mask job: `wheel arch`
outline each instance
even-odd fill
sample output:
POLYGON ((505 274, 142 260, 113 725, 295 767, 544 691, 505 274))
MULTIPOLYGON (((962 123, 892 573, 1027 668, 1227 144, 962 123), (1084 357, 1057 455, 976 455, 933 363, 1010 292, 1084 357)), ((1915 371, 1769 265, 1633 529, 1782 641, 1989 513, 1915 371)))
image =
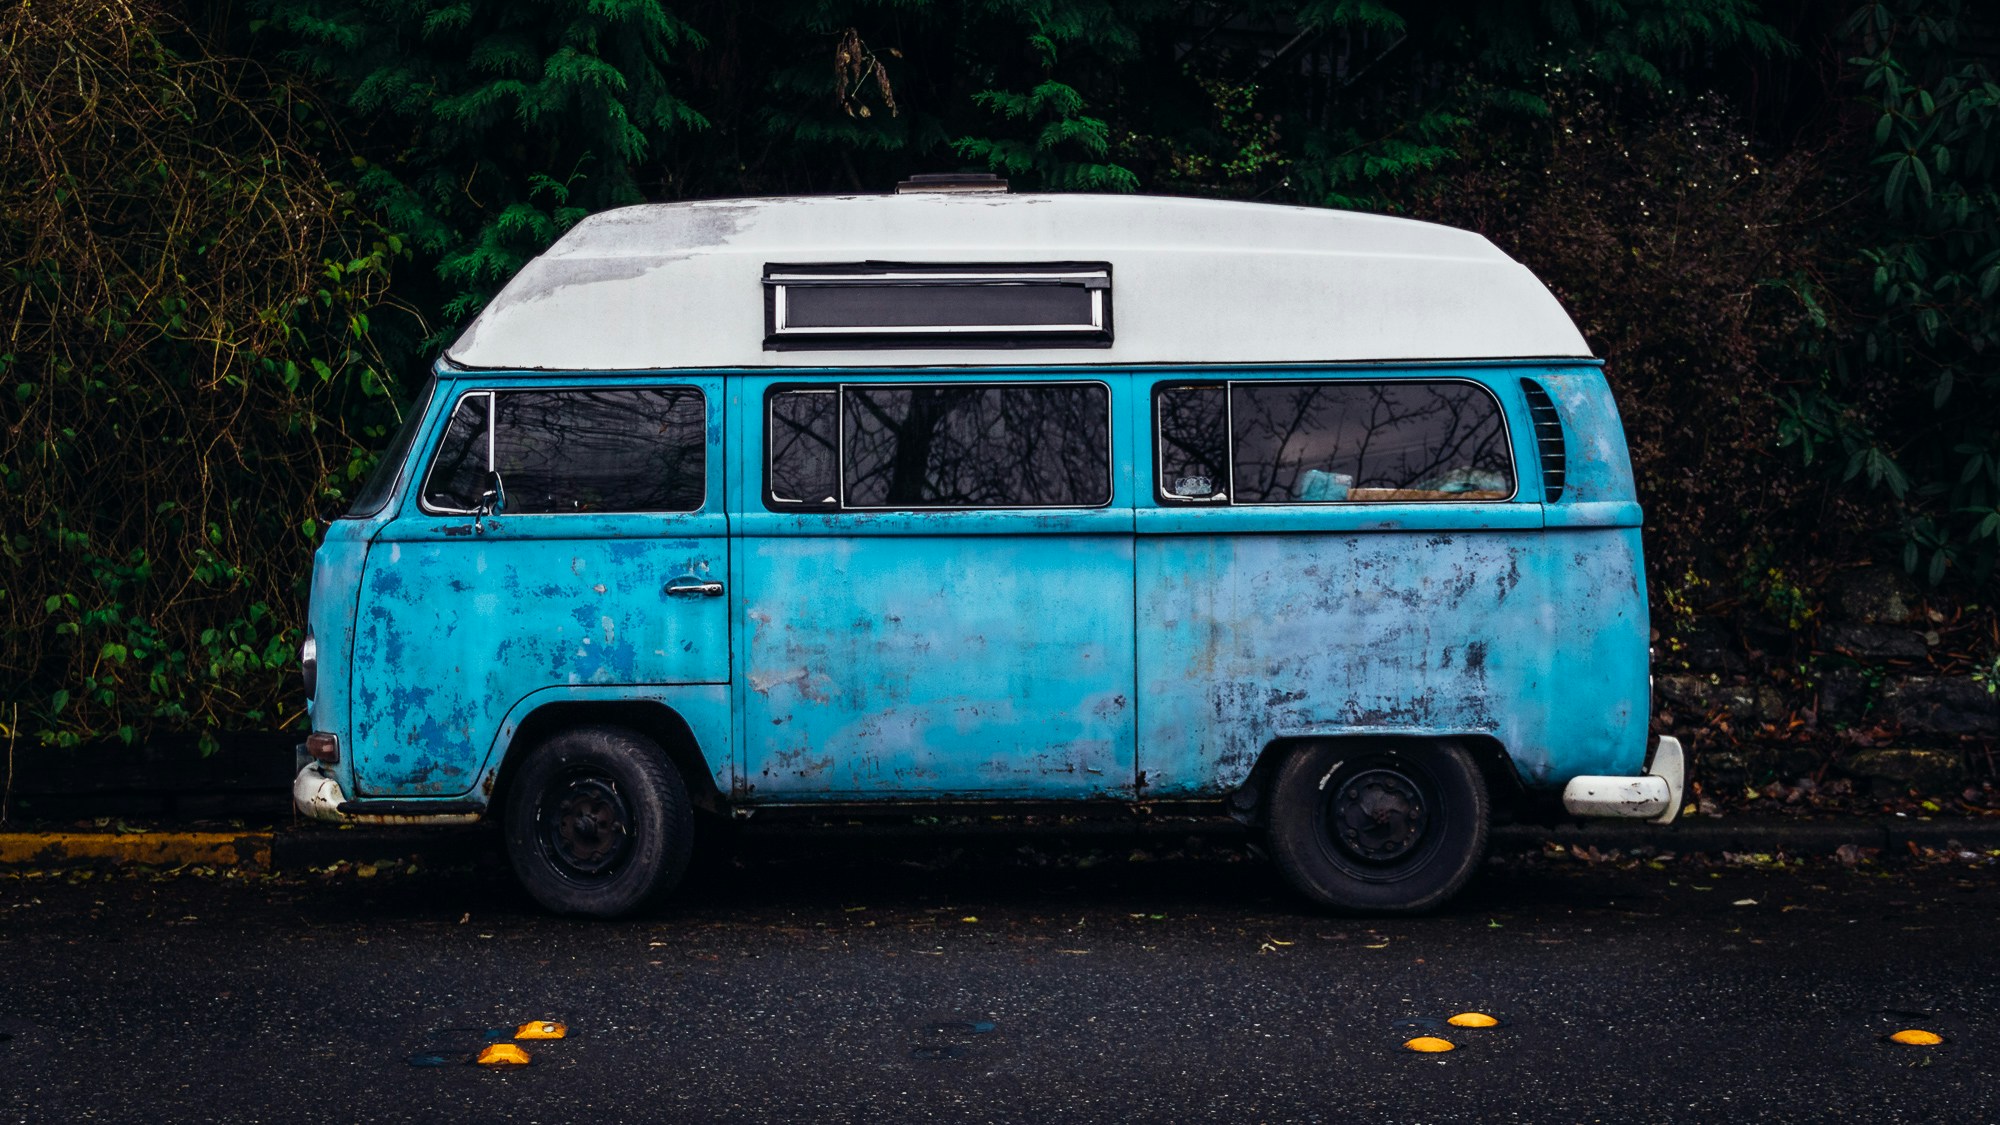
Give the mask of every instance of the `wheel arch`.
POLYGON ((488 797, 493 816, 505 807, 508 790, 522 763, 534 748, 559 731, 584 726, 611 726, 629 728, 659 745, 672 765, 680 774, 694 807, 708 813, 724 813, 728 801, 715 782, 714 774, 688 721, 670 705, 652 700, 553 700, 538 706, 522 719, 510 739, 488 797))
POLYGON ((1495 822, 1510 820, 1530 806, 1530 797, 1502 742, 1488 733, 1377 732, 1346 733, 1273 738, 1263 749, 1242 785, 1230 794, 1226 804, 1231 814, 1239 820, 1260 827, 1267 822, 1271 783, 1285 759, 1297 751, 1321 746, 1346 745, 1358 748, 1399 744, 1411 747, 1454 744, 1466 750, 1481 770, 1495 822))

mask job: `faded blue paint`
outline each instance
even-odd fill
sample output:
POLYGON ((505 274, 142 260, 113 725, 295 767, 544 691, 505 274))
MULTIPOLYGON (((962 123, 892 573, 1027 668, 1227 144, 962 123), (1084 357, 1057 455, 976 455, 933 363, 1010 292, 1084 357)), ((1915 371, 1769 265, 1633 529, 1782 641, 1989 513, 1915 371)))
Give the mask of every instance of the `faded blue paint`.
POLYGON ((774 513, 762 508, 763 400, 772 372, 616 377, 461 372, 446 379, 413 459, 422 466, 458 393, 491 385, 696 383, 710 401, 708 497, 701 513, 672 516, 503 516, 475 536, 470 517, 424 514, 414 471, 382 518, 338 524, 316 559, 312 616, 323 656, 316 726, 342 733, 351 794, 483 798, 521 722, 546 702, 648 698, 684 717, 721 790, 742 803, 967 796, 1034 799, 1221 796, 1239 783, 1273 738, 1388 732, 1491 736, 1532 786, 1557 787, 1577 773, 1637 774, 1645 754, 1647 631, 1637 506, 1617 411, 1595 364, 1524 364, 1203 370, 1211 378, 1296 378, 1300 375, 1475 379, 1492 389, 1508 413, 1520 487, 1514 501, 1161 509, 1151 495, 1150 389, 1184 370, 783 371, 783 382, 969 378, 1100 380, 1112 387, 1114 496, 1107 507, 1085 511, 774 513), (1545 385, 1564 420, 1570 455, 1562 501, 1544 506, 1521 376, 1545 385), (726 579, 726 598, 668 599, 659 589, 679 575, 726 579), (337 647, 353 654, 346 678, 334 661, 337 647))
MULTIPOLYGON (((1557 787, 1574 775, 1640 773, 1645 751, 1648 633, 1638 530, 1625 444, 1602 374, 1594 365, 1395 371, 1397 377, 1476 376, 1508 409, 1519 484, 1514 501, 1161 510, 1146 493, 1136 514, 1140 766, 1147 796, 1195 798, 1239 786, 1272 739, 1370 733, 1492 736, 1531 786, 1557 787), (1557 400, 1568 431, 1570 484, 1558 505, 1541 504, 1540 471, 1519 378, 1537 378, 1557 400), (1543 531, 1545 522, 1594 525, 1592 530, 1543 531), (1578 427, 1612 427, 1610 436, 1578 427)), ((1231 372, 1235 378, 1271 377, 1261 372, 1231 372)))
MULTIPOLYGON (((724 684, 729 681, 729 625, 726 599, 668 597, 662 590, 672 580, 722 578, 728 567, 728 531, 720 472, 712 472, 704 509, 688 514, 501 515, 475 531, 472 516, 427 513, 416 500, 416 472, 398 513, 376 533, 360 585, 352 679, 353 708, 348 752, 357 796, 472 796, 504 720, 526 697, 552 687, 724 684)), ((709 403, 709 463, 722 464, 721 379, 672 379, 673 384, 699 386, 709 403)), ((436 408, 444 416, 460 394, 489 385, 467 376, 441 389, 436 408)), ((589 385, 630 385, 631 378, 606 378, 589 385)))
MULTIPOLYGON (((1113 440, 1111 502, 1093 510, 772 513, 761 505, 764 391, 813 375, 787 372, 780 378, 743 378, 733 399, 745 480, 733 500, 744 675, 739 687, 745 799, 775 801, 962 796, 1047 799, 1130 796, 1135 776, 1130 445, 1113 440)), ((1044 371, 1006 374, 1007 380, 1088 378, 1111 386, 1113 434, 1124 434, 1132 400, 1127 376, 1044 371)), ((831 375, 847 382, 935 381, 936 373, 846 372, 831 375)))
POLYGON ((694 732, 707 732, 717 752, 707 758, 711 778, 718 792, 728 795, 734 786, 734 772, 729 754, 722 752, 729 744, 733 702, 729 684, 720 684, 555 686, 544 688, 519 699, 497 727, 478 771, 477 792, 483 796, 491 794, 515 735, 534 712, 551 704, 614 703, 655 703, 679 715, 694 732))
MULTIPOLYGON (((317 649, 318 672, 314 698, 308 703, 312 729, 339 734, 345 744, 352 718, 350 662, 355 646, 355 614, 368 542, 381 520, 342 519, 328 524, 314 556, 308 621, 317 649)), ((345 791, 352 792, 351 760, 345 753, 332 770, 345 791)))
POLYGON ((744 720, 746 796, 764 800, 969 795, 1040 798, 1124 795, 1133 789, 1133 711, 1132 542, 1129 532, 1090 534, 1093 513, 1079 513, 1075 531, 1016 535, 967 529, 962 535, 925 537, 773 536, 743 542, 746 599, 744 720))

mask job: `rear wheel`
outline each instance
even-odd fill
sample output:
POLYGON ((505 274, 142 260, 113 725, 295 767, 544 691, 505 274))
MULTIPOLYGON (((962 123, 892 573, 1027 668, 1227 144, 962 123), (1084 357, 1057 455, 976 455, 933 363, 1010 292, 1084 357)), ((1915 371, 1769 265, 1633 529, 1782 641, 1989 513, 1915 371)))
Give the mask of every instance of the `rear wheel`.
POLYGON ((557 913, 611 918, 636 912, 674 888, 686 870, 691 850, 693 811, 683 780, 656 743, 635 732, 617 727, 582 727, 560 732, 535 748, 511 782, 505 809, 505 837, 510 861, 522 885, 540 904, 557 913))
POLYGON ((1322 906, 1355 913, 1402 914, 1428 911, 1447 901, 1471 878, 1484 854, 1489 820, 1488 795, 1479 767, 1464 749, 1450 743, 1372 742, 1315 744, 1295 751, 1278 770, 1269 804, 1269 843, 1278 866, 1299 891, 1322 906))

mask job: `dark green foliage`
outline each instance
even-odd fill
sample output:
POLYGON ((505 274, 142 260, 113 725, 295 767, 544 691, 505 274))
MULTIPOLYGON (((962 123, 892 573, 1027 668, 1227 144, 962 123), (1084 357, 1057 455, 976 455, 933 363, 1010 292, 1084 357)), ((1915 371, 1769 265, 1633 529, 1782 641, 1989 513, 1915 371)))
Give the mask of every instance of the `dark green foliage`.
POLYGON ((1787 392, 1784 437, 1808 462, 1829 461, 1842 477, 1888 494, 1901 516, 1904 564, 1936 585, 1956 566, 1976 580, 1990 580, 2000 551, 2000 273, 2000 90, 1988 65, 1961 47, 1963 11, 1957 0, 1909 0, 1863 7, 1846 27, 1860 104, 1869 111, 1868 163, 1845 174, 1859 194, 1849 224, 1820 236, 1824 251, 1842 271, 1796 286, 1799 300, 1814 311, 1815 324, 1797 351, 1808 376, 1804 386, 1787 392))
POLYGON ((286 43, 285 59, 338 91, 365 133, 358 186, 433 262, 445 290, 441 329, 468 316, 526 261, 587 213, 647 199, 640 175, 668 136, 706 126, 706 120, 672 91, 667 73, 676 51, 702 47, 702 37, 653 0, 270 0, 268 34, 286 43))
POLYGON ((1783 42, 1740 0, 1651 0, 1635 4, 1255 3, 1226 7, 1143 0, 808 2, 745 5, 709 0, 669 9, 652 0, 539 0, 262 0, 262 41, 331 88, 350 111, 349 133, 368 161, 358 183, 429 258, 442 292, 416 295, 441 338, 581 214, 647 198, 884 188, 913 171, 959 166, 1000 170, 1021 190, 1181 190, 1333 205, 1386 204, 1388 188, 1464 154, 1470 121, 1496 108, 1545 115, 1549 75, 1570 70, 1659 90, 1673 87, 1672 64, 1694 52, 1783 50, 1783 42))
POLYGON ((369 345, 369 313, 380 300, 397 244, 355 213, 354 199, 305 152, 305 105, 249 62, 206 54, 157 9, 83 0, 37 0, 0 15, 0 297, 0 695, 0 733, 64 745, 98 737, 131 741, 154 729, 278 728, 295 722, 303 701, 285 685, 300 639, 302 581, 323 514, 360 477, 381 434, 366 427, 388 407, 369 345))

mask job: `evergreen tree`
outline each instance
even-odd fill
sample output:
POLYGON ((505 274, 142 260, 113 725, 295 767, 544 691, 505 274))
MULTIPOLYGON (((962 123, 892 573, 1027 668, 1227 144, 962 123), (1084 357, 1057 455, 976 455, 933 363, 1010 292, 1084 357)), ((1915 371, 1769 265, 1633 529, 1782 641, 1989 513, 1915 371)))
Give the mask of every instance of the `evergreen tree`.
POLYGON ((440 335, 468 317, 526 261, 586 214, 656 196, 662 184, 647 182, 648 160, 674 134, 704 128, 708 121, 675 94, 669 75, 677 51, 700 49, 703 39, 656 0, 266 0, 267 29, 285 40, 284 59, 338 89, 360 140, 358 187, 430 258, 444 287, 435 326, 440 335))

